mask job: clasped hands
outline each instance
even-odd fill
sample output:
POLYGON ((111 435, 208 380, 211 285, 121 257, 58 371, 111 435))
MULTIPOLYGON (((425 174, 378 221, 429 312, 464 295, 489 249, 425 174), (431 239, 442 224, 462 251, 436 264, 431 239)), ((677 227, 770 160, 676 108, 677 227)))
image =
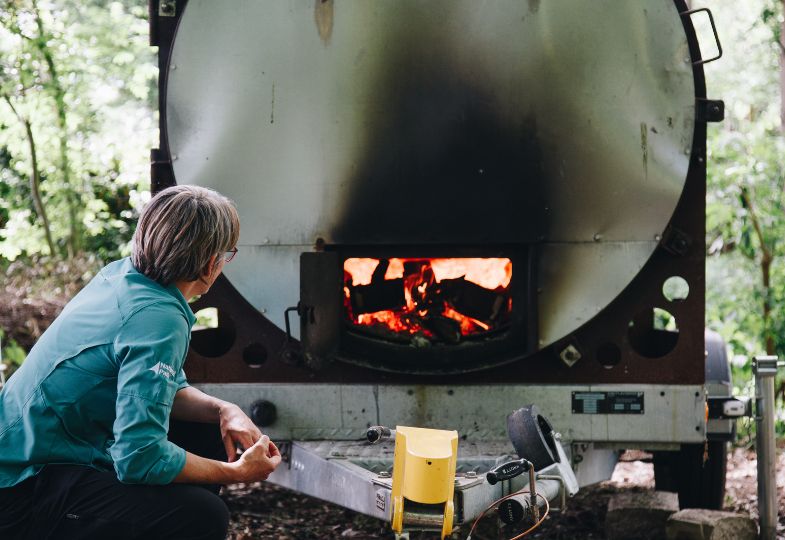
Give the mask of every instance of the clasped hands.
POLYGON ((276 445, 264 434, 259 429, 237 405, 227 403, 219 412, 219 420, 221 435, 229 463, 233 463, 237 469, 239 479, 243 482, 251 482, 265 480, 281 462, 280 452, 276 445))

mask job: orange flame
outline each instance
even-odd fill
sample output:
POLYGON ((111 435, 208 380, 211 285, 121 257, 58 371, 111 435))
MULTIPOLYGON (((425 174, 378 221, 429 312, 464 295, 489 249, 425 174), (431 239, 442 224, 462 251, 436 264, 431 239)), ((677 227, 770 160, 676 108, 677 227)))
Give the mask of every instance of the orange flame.
POLYGON ((485 332, 494 328, 495 322, 476 319, 462 313, 447 301, 440 298, 433 292, 443 280, 455 280, 460 278, 503 296, 505 301, 501 303, 505 314, 511 312, 511 300, 509 290, 512 274, 512 262, 506 258, 390 258, 383 280, 403 279, 405 307, 360 314, 355 317, 352 311, 352 292, 354 287, 371 285, 380 260, 371 258, 350 258, 345 260, 344 267, 346 278, 344 290, 347 315, 353 324, 361 326, 380 326, 394 332, 419 334, 429 338, 434 337, 434 330, 427 328, 429 317, 452 319, 458 323, 461 335, 470 335, 485 332), (405 275, 405 263, 410 263, 410 275, 405 275))

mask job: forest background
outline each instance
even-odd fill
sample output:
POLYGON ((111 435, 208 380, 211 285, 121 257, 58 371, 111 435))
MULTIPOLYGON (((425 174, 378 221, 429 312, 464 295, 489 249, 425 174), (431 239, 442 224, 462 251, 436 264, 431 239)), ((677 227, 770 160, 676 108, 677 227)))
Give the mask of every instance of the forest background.
MULTIPOLYGON (((5 377, 23 362, 27 351, 72 295, 105 263, 129 254, 129 242, 139 210, 149 198, 149 151, 157 145, 157 51, 148 45, 147 4, 142 0, 0 0, 0 337, 2 360, 8 367, 5 377)), ((690 6, 711 8, 725 52, 721 59, 705 66, 709 98, 725 100, 725 122, 709 126, 706 279, 706 326, 722 334, 730 349, 736 396, 753 394, 750 357, 764 352, 785 358, 785 142, 783 0, 693 0, 690 6)), ((704 55, 712 52, 713 37, 704 17, 695 16, 704 55)), ((778 380, 778 434, 785 437, 785 382, 778 380)), ((740 444, 751 443, 750 423, 739 428, 740 444)))

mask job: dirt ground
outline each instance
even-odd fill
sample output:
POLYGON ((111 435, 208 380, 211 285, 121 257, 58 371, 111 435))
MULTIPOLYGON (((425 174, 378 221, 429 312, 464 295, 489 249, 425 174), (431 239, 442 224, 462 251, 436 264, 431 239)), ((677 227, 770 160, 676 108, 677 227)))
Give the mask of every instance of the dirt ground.
MULTIPOLYGON (((302 540, 340 538, 369 539, 394 539, 388 524, 322 501, 288 491, 269 484, 233 485, 223 492, 232 516, 229 540, 273 539, 278 540, 302 540)), ((622 459, 632 459, 618 464, 610 481, 582 489, 576 496, 568 501, 568 509, 562 514, 553 514, 547 518, 541 527, 530 534, 527 538, 555 540, 580 539, 605 539, 604 522, 608 500, 616 493, 650 490, 654 488, 653 466, 650 462, 635 460, 639 456, 628 452, 622 459)), ((725 510, 747 514, 757 519, 757 466, 754 452, 736 447, 730 456, 728 467, 725 510)), ((779 505, 778 539, 785 539, 785 449, 779 448, 777 464, 777 481, 779 505)), ((498 530, 495 517, 486 517, 472 536, 472 540, 490 540, 509 539, 523 530, 498 530)), ((465 539, 469 529, 463 528, 453 535, 453 539, 465 539)), ((438 537, 422 535, 422 539, 438 537)))

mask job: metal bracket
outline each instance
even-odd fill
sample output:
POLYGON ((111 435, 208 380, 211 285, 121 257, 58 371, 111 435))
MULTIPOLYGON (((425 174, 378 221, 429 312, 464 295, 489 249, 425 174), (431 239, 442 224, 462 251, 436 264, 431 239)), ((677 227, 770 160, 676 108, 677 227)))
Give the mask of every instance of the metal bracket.
POLYGON ((549 480, 557 480, 560 484, 559 499, 560 497, 560 507, 556 508, 551 506, 550 509, 551 512, 557 511, 562 512, 566 509, 567 489, 566 480, 559 475, 548 475, 538 474, 536 479, 549 480))
POLYGON ((168 187, 174 186, 176 183, 174 175, 172 163, 167 153, 159 148, 151 149, 150 158, 150 163, 151 191, 154 194, 168 187))
POLYGON ((777 374, 778 368, 782 363, 778 361, 778 356, 758 356, 753 358, 752 365, 753 373, 760 376, 773 376, 777 374))
POLYGON ((287 464, 289 469, 291 467, 291 463, 292 445, 291 441, 282 441, 277 444, 278 448, 280 452, 282 462, 287 464))
POLYGON ((693 61, 692 64, 696 66, 712 62, 722 57, 723 51, 711 11, 707 8, 698 8, 679 13, 681 16, 691 18, 693 14, 703 11, 707 13, 711 26, 715 40, 718 52, 718 54, 712 58, 693 61))
POLYGON ((574 343, 568 343, 566 347, 563 348, 559 354, 560 359, 569 367, 571 367, 581 359, 582 355, 577 347, 574 343))
POLYGON ((725 105, 722 100, 713 100, 702 98, 698 98, 696 104, 696 115, 698 121, 713 122, 722 122, 724 119, 725 105))
POLYGON ((160 0, 159 4, 158 15, 161 17, 175 17, 176 13, 176 0, 160 0))
POLYGON ((690 236, 686 233, 670 225, 664 232, 661 243, 664 249, 673 254, 679 256, 683 256, 687 254, 692 243, 690 236))

